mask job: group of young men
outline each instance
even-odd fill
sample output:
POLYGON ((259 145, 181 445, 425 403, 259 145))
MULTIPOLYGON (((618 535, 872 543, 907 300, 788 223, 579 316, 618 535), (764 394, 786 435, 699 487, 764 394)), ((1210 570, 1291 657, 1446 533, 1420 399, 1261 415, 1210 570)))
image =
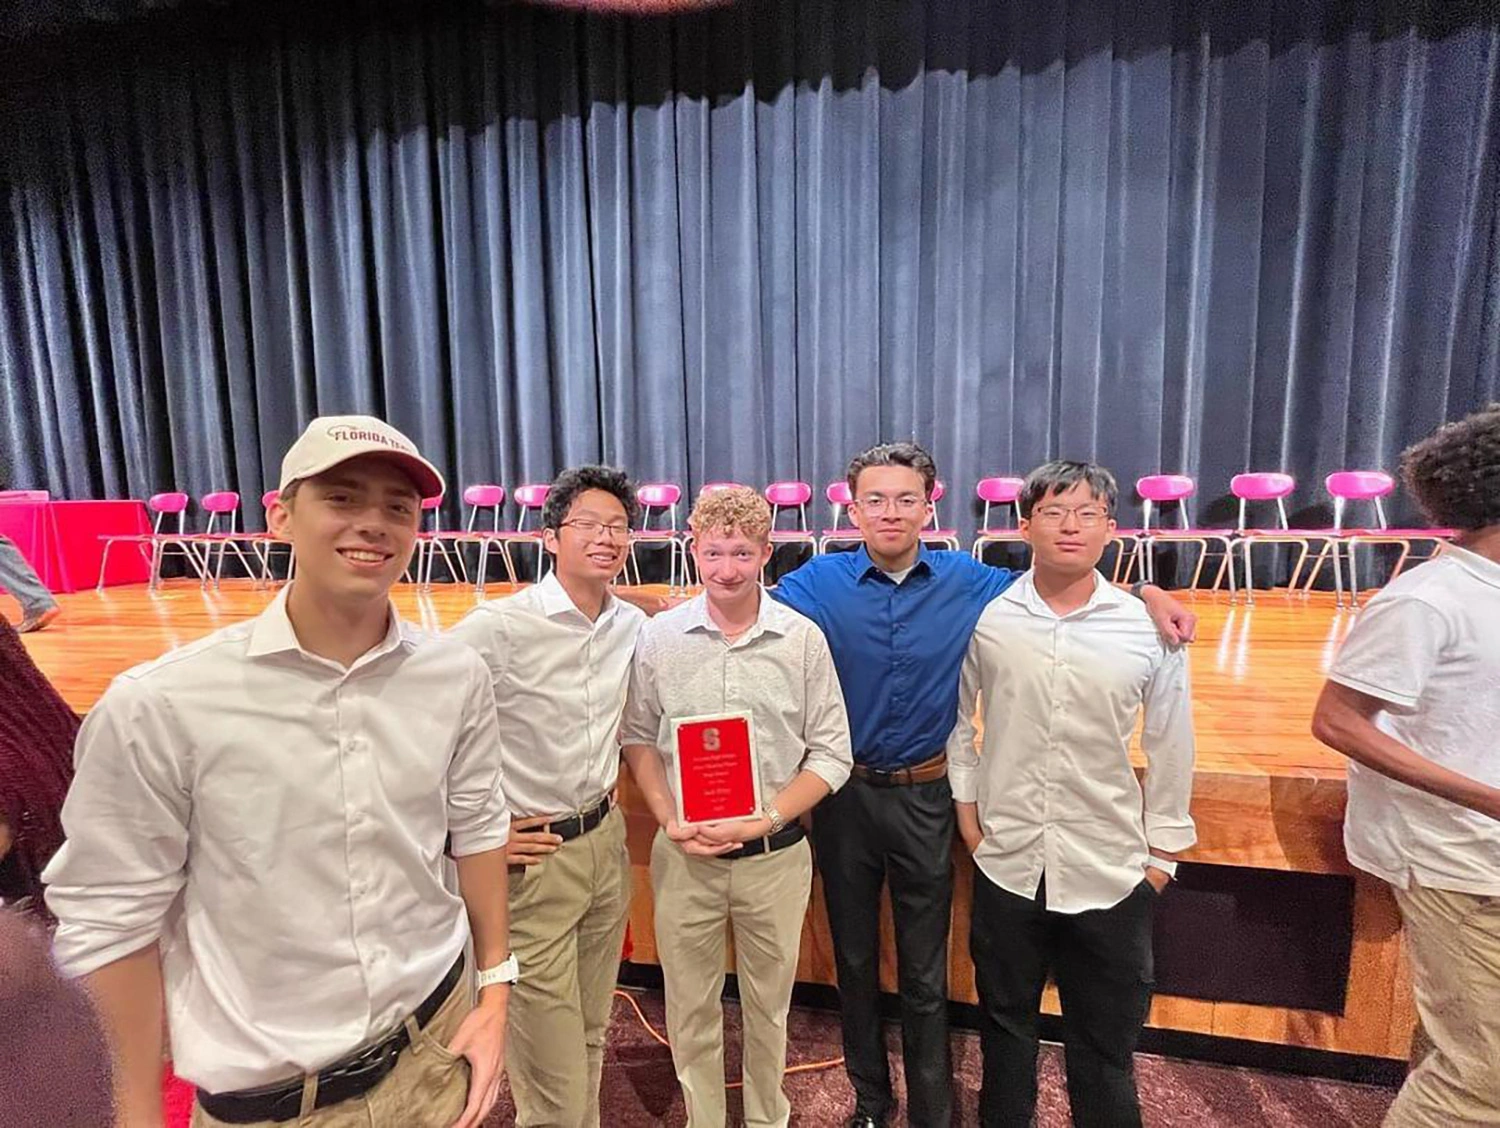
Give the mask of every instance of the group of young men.
MULTIPOLYGON (((551 574, 515 596, 480 604, 444 637, 421 637, 401 622, 388 596, 414 549, 421 498, 442 492, 442 476, 392 427, 366 416, 317 419, 287 455, 271 525, 297 548, 298 574, 264 613, 120 676, 86 720, 64 818, 69 839, 46 873, 61 966, 85 979, 112 1033, 121 1124, 156 1124, 164 1004, 176 1072, 199 1087, 195 1124, 480 1125, 493 1104, 504 1064, 521 1126, 598 1126, 602 1060, 631 889, 624 819, 614 796, 623 757, 659 826, 650 865, 671 1052, 692 1128, 726 1124, 721 997, 731 928, 744 1018, 744 1123, 785 1126, 786 1021, 816 858, 832 927, 855 1128, 885 1124, 894 1107, 879 1005, 879 896, 888 883, 894 914, 909 1124, 948 1125, 955 1114, 946 1007, 954 829, 976 864, 971 936, 982 1015, 982 1123, 1026 1126, 1035 1108, 1038 1003, 1049 972, 1062 993, 1070 1099, 1079 1125, 1139 1125, 1131 1057, 1151 998, 1151 906, 1191 843, 1192 721, 1185 653, 1195 618, 1159 589, 1117 590, 1095 569, 1114 526, 1117 485, 1103 468, 1051 462, 1029 476, 1020 504, 1034 564, 1023 576, 923 546, 936 467, 915 444, 875 446, 848 466, 861 549, 816 558, 765 590, 772 515, 754 490, 706 492, 688 520, 704 592, 651 618, 610 586, 624 564, 638 507, 625 474, 603 466, 568 470, 552 484, 541 523, 551 574), (673 721, 728 712, 751 716, 763 808, 743 821, 679 825, 673 721), (1127 749, 1141 714, 1147 770, 1138 784, 1127 749)), ((1424 693, 1403 666, 1402 698, 1356 672, 1345 751, 1360 759, 1361 721, 1424 693)), ((1496 584, 1499 518, 1438 564, 1464 582, 1496 584)), ((1470 757, 1425 791, 1494 803, 1494 755, 1470 757)), ((1493 813, 1467 816, 1466 832, 1495 839, 1493 813)), ((1475 875, 1467 895, 1496 902, 1475 875)), ((1381 625, 1383 595, 1360 624, 1381 625)))

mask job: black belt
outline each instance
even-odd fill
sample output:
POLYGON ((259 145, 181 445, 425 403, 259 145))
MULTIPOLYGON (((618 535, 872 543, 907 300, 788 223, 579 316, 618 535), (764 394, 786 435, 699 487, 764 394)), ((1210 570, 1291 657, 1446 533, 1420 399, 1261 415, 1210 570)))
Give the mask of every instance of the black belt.
POLYGON ((569 841, 597 828, 613 808, 612 798, 608 794, 593 807, 576 815, 551 822, 539 828, 541 831, 557 835, 564 841, 569 841))
POLYGON ((738 848, 717 856, 723 859, 734 860, 777 851, 793 845, 806 837, 806 832, 800 823, 791 823, 772 835, 746 841, 738 848))
MULTIPOLYGON (((314 1108, 323 1108, 362 1096, 376 1086, 395 1066, 398 1056, 411 1042, 404 1024, 380 1042, 359 1050, 319 1072, 314 1108)), ((280 1122, 295 1119, 300 1115, 305 1078, 256 1088, 217 1094, 197 1090, 197 1103, 212 1117, 230 1124, 251 1124, 264 1121, 280 1122)), ((462 976, 464 960, 462 952, 442 981, 412 1014, 419 1028, 425 1028, 457 986, 462 976)))

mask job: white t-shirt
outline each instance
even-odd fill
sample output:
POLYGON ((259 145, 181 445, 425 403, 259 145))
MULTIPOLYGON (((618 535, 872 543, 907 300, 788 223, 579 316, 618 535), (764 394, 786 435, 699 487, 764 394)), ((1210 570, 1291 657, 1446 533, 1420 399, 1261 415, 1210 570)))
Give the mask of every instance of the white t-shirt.
MULTIPOLYGON (((1494 787, 1500 787, 1500 564, 1451 545, 1439 558, 1400 576, 1367 604, 1328 674, 1331 680, 1389 704, 1376 718, 1377 726, 1430 761, 1494 787)), ((1415 885, 1481 895, 1500 895, 1500 822, 1447 800, 1410 787, 1353 762, 1349 767, 1345 837, 1346 851, 1352 864, 1402 889, 1415 885)))

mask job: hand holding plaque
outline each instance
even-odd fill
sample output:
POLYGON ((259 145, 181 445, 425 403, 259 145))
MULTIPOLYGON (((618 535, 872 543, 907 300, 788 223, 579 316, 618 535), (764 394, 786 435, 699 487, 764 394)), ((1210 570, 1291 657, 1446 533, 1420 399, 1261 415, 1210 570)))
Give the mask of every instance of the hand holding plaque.
POLYGON ((712 716, 699 716, 673 719, 672 726, 677 821, 683 827, 723 821, 757 818, 762 805, 751 714, 743 712, 712 716))

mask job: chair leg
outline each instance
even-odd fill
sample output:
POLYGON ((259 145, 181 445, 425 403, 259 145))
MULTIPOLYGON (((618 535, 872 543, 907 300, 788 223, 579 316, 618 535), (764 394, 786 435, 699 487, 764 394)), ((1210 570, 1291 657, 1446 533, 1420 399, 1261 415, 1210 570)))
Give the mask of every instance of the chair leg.
POLYGON ((114 542, 110 540, 105 540, 103 546, 101 558, 101 563, 96 587, 96 591, 103 593, 105 585, 105 579, 108 556, 114 542))
POLYGON ((1396 578, 1401 572, 1405 565, 1410 554, 1412 545, 1410 541, 1401 541, 1400 546, 1401 550, 1396 563, 1387 582, 1396 578))
MULTIPOLYGON (((1330 546, 1332 542, 1325 540, 1314 562, 1312 570, 1302 587, 1304 593, 1310 592, 1328 556, 1330 546)), ((1300 573, 1300 569, 1293 572, 1293 579, 1288 588, 1293 590, 1297 587, 1296 578, 1300 573)))
POLYGON ((1248 537, 1243 543, 1245 589, 1247 606, 1254 606, 1254 592, 1255 588, 1253 572, 1253 564, 1251 548, 1251 541, 1248 537))

